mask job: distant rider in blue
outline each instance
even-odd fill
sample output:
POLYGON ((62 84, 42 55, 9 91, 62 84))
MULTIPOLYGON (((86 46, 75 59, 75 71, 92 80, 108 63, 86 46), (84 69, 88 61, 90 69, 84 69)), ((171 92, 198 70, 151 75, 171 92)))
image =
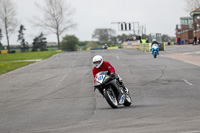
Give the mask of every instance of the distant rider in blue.
MULTIPOLYGON (((159 43, 156 41, 156 39, 153 39, 152 45, 151 45, 151 49, 153 50, 153 49, 156 49, 158 53, 159 56, 159 43)), ((153 51, 152 51, 153 52, 153 51)), ((153 54, 153 53, 152 53, 153 54)))

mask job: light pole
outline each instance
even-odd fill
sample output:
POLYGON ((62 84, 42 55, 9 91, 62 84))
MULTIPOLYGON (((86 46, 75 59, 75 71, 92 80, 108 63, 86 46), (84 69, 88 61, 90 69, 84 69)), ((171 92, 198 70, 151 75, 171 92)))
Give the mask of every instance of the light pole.
POLYGON ((1 41, 3 36, 2 34, 2 30, 0 28, 0 47, 2 45, 1 41))
POLYGON ((118 24, 118 30, 121 31, 133 31, 134 36, 136 34, 136 30, 138 35, 140 34, 140 32, 139 34, 140 30, 139 22, 111 22, 111 24, 118 24))
POLYGON ((0 28, 0 41, 1 41, 3 36, 2 35, 2 30, 0 28))
MULTIPOLYGON (((200 30, 199 26, 200 28, 200 16, 197 16, 197 25, 196 23, 197 28, 195 34, 196 40, 200 37, 199 32, 200 32, 199 28, 200 30), (196 33, 197 31, 197 35, 196 33), (197 36, 198 36, 198 37, 197 38, 197 36)), ((198 42, 198 41, 197 40, 197 42, 198 42)), ((195 43, 196 43, 196 42, 195 41, 195 43)), ((199 41, 199 43, 200 43, 200 42, 199 41)))

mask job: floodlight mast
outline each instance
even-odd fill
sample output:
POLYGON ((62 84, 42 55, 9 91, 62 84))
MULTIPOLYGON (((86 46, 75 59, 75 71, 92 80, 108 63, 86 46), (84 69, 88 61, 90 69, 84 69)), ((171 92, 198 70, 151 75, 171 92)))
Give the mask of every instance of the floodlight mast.
POLYGON ((118 30, 121 31, 133 31, 133 34, 136 35, 136 31, 139 31, 137 32, 138 36, 140 33, 140 29, 139 22, 111 22, 111 24, 118 24, 118 30))
POLYGON ((2 29, 0 27, 0 45, 1 43, 2 37, 3 37, 2 33, 2 29))

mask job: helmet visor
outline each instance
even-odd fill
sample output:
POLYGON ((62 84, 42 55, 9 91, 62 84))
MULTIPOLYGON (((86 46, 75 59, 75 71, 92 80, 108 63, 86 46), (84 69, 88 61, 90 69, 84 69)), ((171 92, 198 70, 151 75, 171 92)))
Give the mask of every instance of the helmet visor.
POLYGON ((95 66, 97 66, 102 62, 100 61, 96 61, 98 62, 93 62, 95 66))

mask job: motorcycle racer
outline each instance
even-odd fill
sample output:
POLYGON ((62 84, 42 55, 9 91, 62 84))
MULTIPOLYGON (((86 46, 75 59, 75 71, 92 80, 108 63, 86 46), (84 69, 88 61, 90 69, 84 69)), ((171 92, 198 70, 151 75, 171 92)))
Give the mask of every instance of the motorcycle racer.
POLYGON ((151 49, 153 49, 153 48, 157 50, 159 56, 159 43, 155 40, 157 39, 153 39, 153 41, 151 45, 151 49))
MULTIPOLYGON (((94 56, 92 61, 93 61, 94 66, 93 71, 92 69, 94 80, 96 75, 96 74, 102 71, 108 71, 111 77, 116 78, 114 79, 118 79, 117 80, 123 88, 123 89, 127 94, 128 92, 128 90, 123 83, 122 78, 117 74, 115 74, 115 70, 113 66, 108 62, 103 60, 102 56, 98 55, 94 56)), ((94 81, 95 83, 95 80, 94 81)))

